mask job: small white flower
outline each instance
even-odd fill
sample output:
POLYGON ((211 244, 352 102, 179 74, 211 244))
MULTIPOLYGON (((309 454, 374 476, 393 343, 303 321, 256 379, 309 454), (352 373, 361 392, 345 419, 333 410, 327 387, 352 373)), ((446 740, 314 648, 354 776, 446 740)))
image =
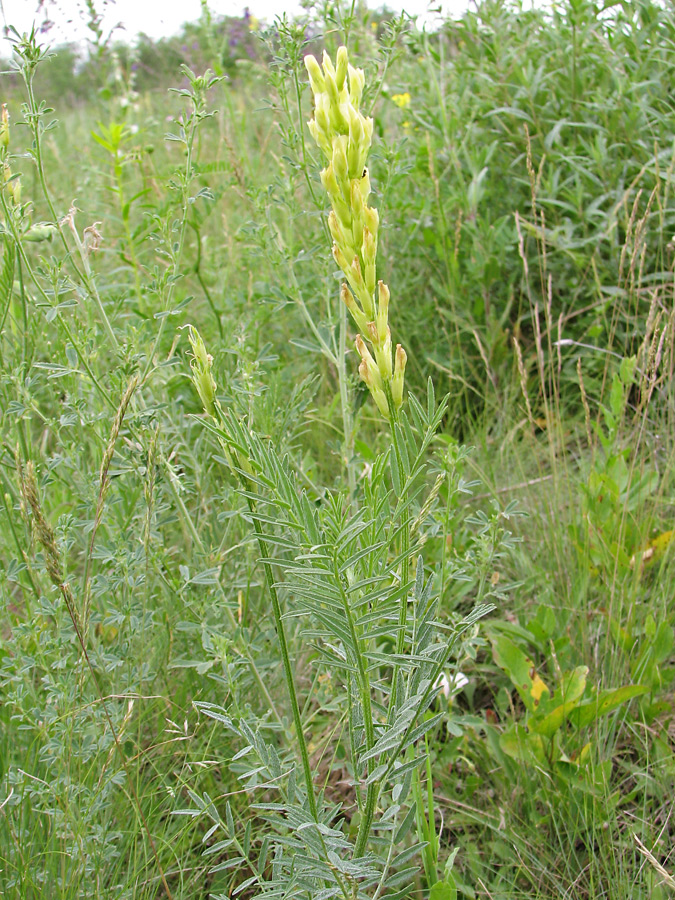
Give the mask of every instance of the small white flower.
POLYGON ((468 677, 461 672, 457 672, 454 676, 448 677, 447 673, 442 673, 437 680, 435 687, 439 688, 447 700, 461 691, 469 682, 468 677))

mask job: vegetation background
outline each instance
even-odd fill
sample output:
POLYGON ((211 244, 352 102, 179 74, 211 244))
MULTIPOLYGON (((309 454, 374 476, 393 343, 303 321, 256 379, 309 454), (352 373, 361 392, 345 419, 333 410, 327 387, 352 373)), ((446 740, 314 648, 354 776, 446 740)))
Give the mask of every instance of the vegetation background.
MULTIPOLYGON (((348 349, 346 364, 354 424, 346 430, 340 373, 331 354, 341 315, 316 153, 305 130, 312 106, 302 56, 345 43, 366 75, 375 128, 370 170, 380 216, 380 269, 391 288, 395 337, 408 351, 407 388, 424 398, 428 376, 449 404, 429 453, 431 483, 450 456, 462 491, 438 488, 424 561, 437 566, 440 621, 467 613, 477 598, 476 580, 444 577, 444 571, 477 572, 501 596, 496 610, 479 624, 433 706, 440 719, 428 733, 413 830, 434 850, 439 873, 450 857, 459 898, 663 900, 675 888, 674 554, 674 505, 675 18, 671 5, 645 0, 607 4, 570 0, 540 11, 490 0, 428 34, 403 17, 332 3, 313 6, 298 21, 203 17, 172 39, 121 44, 105 39, 92 6, 90 48, 38 49, 39 36, 25 39, 1 69, 11 137, 5 155, 0 293, 0 685, 0 896, 8 898, 192 898, 253 896, 247 858, 267 826, 231 735, 194 703, 218 704, 253 720, 278 717, 272 741, 291 735, 282 671, 257 548, 217 447, 199 421, 201 406, 188 375, 186 323, 197 324, 211 352, 222 402, 248 416, 286 459, 315 505, 367 478, 388 440, 348 349), (513 541, 485 543, 506 508, 513 541), (216 840, 223 821, 248 852, 216 840)), ((316 781, 352 826, 354 800, 339 729, 342 700, 297 615, 287 621, 316 781)), ((426 866, 396 896, 442 898, 426 866)))

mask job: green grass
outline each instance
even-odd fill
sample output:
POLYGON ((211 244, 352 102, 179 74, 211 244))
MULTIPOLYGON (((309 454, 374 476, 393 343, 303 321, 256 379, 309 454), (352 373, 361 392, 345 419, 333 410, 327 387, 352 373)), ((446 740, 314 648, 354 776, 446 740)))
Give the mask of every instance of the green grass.
MULTIPOLYGON (((673 309, 673 13, 652 2, 620 3, 604 11, 583 0, 543 13, 491 2, 431 35, 367 11, 327 7, 304 26, 284 24, 252 36, 253 58, 232 59, 218 24, 205 18, 189 32, 193 69, 230 77, 196 84, 177 69, 174 44, 154 48, 171 82, 134 92, 131 65, 151 50, 102 51, 90 65, 92 88, 41 110, 51 60, 23 59, 34 92, 9 78, 10 172, 22 174, 21 213, 4 186, 0 299, 0 898, 203 898, 228 896, 252 874, 248 863, 217 869, 236 854, 231 845, 203 854, 228 835, 260 852, 271 823, 256 803, 277 798, 247 757, 232 760, 245 744, 197 704, 215 704, 262 735, 287 762, 298 752, 261 554, 220 444, 205 428, 189 372, 186 324, 198 326, 213 357, 218 397, 270 445, 328 532, 334 503, 377 505, 372 472, 386 480, 391 438, 358 376, 351 323, 345 326, 326 222, 328 206, 318 175, 322 163, 305 126, 312 109, 302 56, 345 42, 366 76, 375 129, 370 169, 380 220, 380 271, 391 288, 392 337, 408 350, 407 389, 423 401, 429 375, 449 405, 427 455, 426 488, 437 487, 417 526, 441 624, 456 625, 487 591, 499 596, 498 609, 471 629, 455 664, 470 680, 454 698, 433 701, 442 719, 425 735, 431 763, 411 789, 422 808, 403 845, 422 839, 422 812, 438 837, 398 896, 439 899, 432 886, 455 847, 454 875, 460 898, 663 900, 672 894, 675 773, 673 551, 674 476, 673 309), (537 677, 552 691, 580 667, 587 667, 585 701, 626 685, 643 685, 644 693, 578 725, 570 713, 536 757, 529 750, 538 712, 527 704, 537 677), (49 538, 26 494, 27 463, 35 468, 39 509, 52 530, 64 590, 50 576, 49 538), (531 662, 523 690, 494 649, 506 638, 531 662), (61 224, 48 243, 27 241, 28 226, 43 221, 61 224), (112 423, 132 380, 138 379, 117 430, 112 423), (348 329, 343 366, 340 327, 348 329)), ((284 596, 292 614, 284 619, 311 764, 327 805, 343 803, 343 834, 355 842, 358 828, 344 686, 307 632, 311 615, 284 596)), ((289 533, 279 505, 275 536, 289 533)), ((381 564, 394 566, 398 535, 381 564)), ((391 793, 381 796, 377 816, 393 805, 391 793)), ((391 669, 379 666, 376 684, 386 684, 391 669)), ((382 635, 378 649, 391 654, 395 644, 382 635)))

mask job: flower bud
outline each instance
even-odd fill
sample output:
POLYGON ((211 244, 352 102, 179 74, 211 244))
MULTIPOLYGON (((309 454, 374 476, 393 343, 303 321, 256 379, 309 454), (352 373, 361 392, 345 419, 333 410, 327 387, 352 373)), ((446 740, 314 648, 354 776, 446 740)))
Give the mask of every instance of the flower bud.
POLYGON ((340 189, 335 174, 332 163, 328 163, 330 164, 320 172, 320 178, 323 186, 331 199, 334 197, 340 197, 340 189))
POLYGON ((365 82, 365 78, 363 70, 354 68, 350 64, 348 67, 350 100, 353 106, 357 108, 359 107, 365 82))
POLYGON ((324 49, 322 57, 322 63, 324 72, 326 75, 330 74, 334 78, 336 73, 333 64, 327 51, 324 49))
POLYGON ((346 283, 342 283, 340 297, 347 307, 355 322, 358 328, 365 331, 368 325, 367 319, 360 307, 358 305, 351 291, 346 283))
POLYGON ((334 241, 343 251, 346 259, 355 255, 356 251, 351 241, 351 235, 346 232, 334 210, 331 210, 328 219, 329 230, 334 241))
MULTIPOLYGON (((391 337, 389 328, 387 327, 384 339, 379 346, 375 346, 375 356, 380 374, 383 382, 391 382, 392 376, 392 356, 391 337)), ((376 323, 369 323, 374 326, 376 323)))
POLYGON ((378 281, 378 308, 376 320, 378 336, 378 342, 383 344, 386 338, 388 331, 388 310, 390 295, 388 287, 383 281, 378 281))
POLYGON ((364 227, 363 232, 362 251, 362 255, 364 262, 366 287, 370 295, 374 293, 376 282, 376 244, 371 233, 364 227))
POLYGON ((17 175, 7 181, 7 189, 14 205, 19 207, 21 200, 22 187, 20 177, 17 175))
POLYGON ((364 211, 365 225, 373 237, 377 246, 377 238, 379 226, 379 215, 377 209, 366 206, 364 211))
POLYGON ((0 114, 0 148, 6 151, 9 146, 9 140, 10 136, 9 131, 9 116, 6 103, 3 103, 0 114))
POLYGON ((304 61, 310 80, 312 90, 314 94, 325 92, 325 81, 319 65, 315 57, 311 54, 304 57, 304 61))
MULTIPOLYGON (((330 108, 327 101, 327 97, 324 93, 317 97, 314 117, 319 130, 323 135, 329 148, 331 143, 328 140, 328 135, 330 132, 331 123, 330 118, 330 108)), ((330 148, 327 153, 330 155, 330 148)))
POLYGON ((318 146, 323 151, 325 155, 330 156, 331 148, 325 133, 319 127, 315 119, 313 119, 308 122, 308 126, 311 134, 318 146))
POLYGON ((360 191, 364 205, 367 204, 368 199, 371 191, 371 187, 369 173, 367 167, 364 167, 362 175, 358 182, 360 191))
POLYGON ((335 76, 328 71, 325 76, 325 89, 329 99, 331 106, 339 106, 340 101, 338 88, 335 80, 335 76))
POLYGON ((377 387, 382 390, 382 384, 380 374, 376 363, 361 335, 357 334, 355 341, 355 347, 362 361, 359 369, 363 381, 370 387, 377 387), (363 373, 361 370, 363 366, 363 373))
POLYGON ((332 163, 335 173, 337 179, 346 182, 348 179, 348 173, 347 152, 348 139, 346 135, 342 135, 333 138, 332 149, 332 163))
POLYGON ((337 53, 337 63, 335 77, 336 85, 338 90, 342 92, 348 71, 349 64, 348 59, 348 52, 346 46, 340 46, 337 53))
POLYGON ((401 407, 403 398, 404 374, 407 360, 407 356, 401 345, 397 344, 395 356, 395 360, 394 373, 391 386, 392 396, 394 404, 397 409, 401 407))
POLYGON ((199 333, 193 326, 189 325, 188 335, 193 357, 191 361, 192 379, 203 405, 204 409, 210 416, 215 417, 215 394, 216 386, 211 372, 213 359, 207 352, 204 342, 199 333))
POLYGON ((51 241, 54 235, 57 231, 57 227, 52 223, 47 223, 43 222, 32 225, 23 237, 24 241, 39 243, 37 242, 51 241))

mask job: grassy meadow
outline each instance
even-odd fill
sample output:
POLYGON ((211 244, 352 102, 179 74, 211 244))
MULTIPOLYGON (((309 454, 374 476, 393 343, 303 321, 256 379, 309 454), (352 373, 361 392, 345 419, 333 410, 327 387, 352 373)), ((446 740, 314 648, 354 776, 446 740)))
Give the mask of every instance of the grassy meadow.
POLYGON ((124 45, 105 38, 93 13, 89 57, 78 62, 73 48, 49 49, 40 35, 18 35, 2 76, 0 326, 0 897, 7 900, 201 900, 239 897, 364 900, 665 900, 675 894, 675 353, 675 14, 667 3, 567 0, 544 11, 487 0, 476 9, 425 32, 408 19, 335 3, 315 6, 297 21, 203 17, 174 39, 124 45), (309 71, 303 57, 325 49, 337 65, 309 71), (316 104, 316 125, 336 140, 321 148, 307 128, 316 104))

